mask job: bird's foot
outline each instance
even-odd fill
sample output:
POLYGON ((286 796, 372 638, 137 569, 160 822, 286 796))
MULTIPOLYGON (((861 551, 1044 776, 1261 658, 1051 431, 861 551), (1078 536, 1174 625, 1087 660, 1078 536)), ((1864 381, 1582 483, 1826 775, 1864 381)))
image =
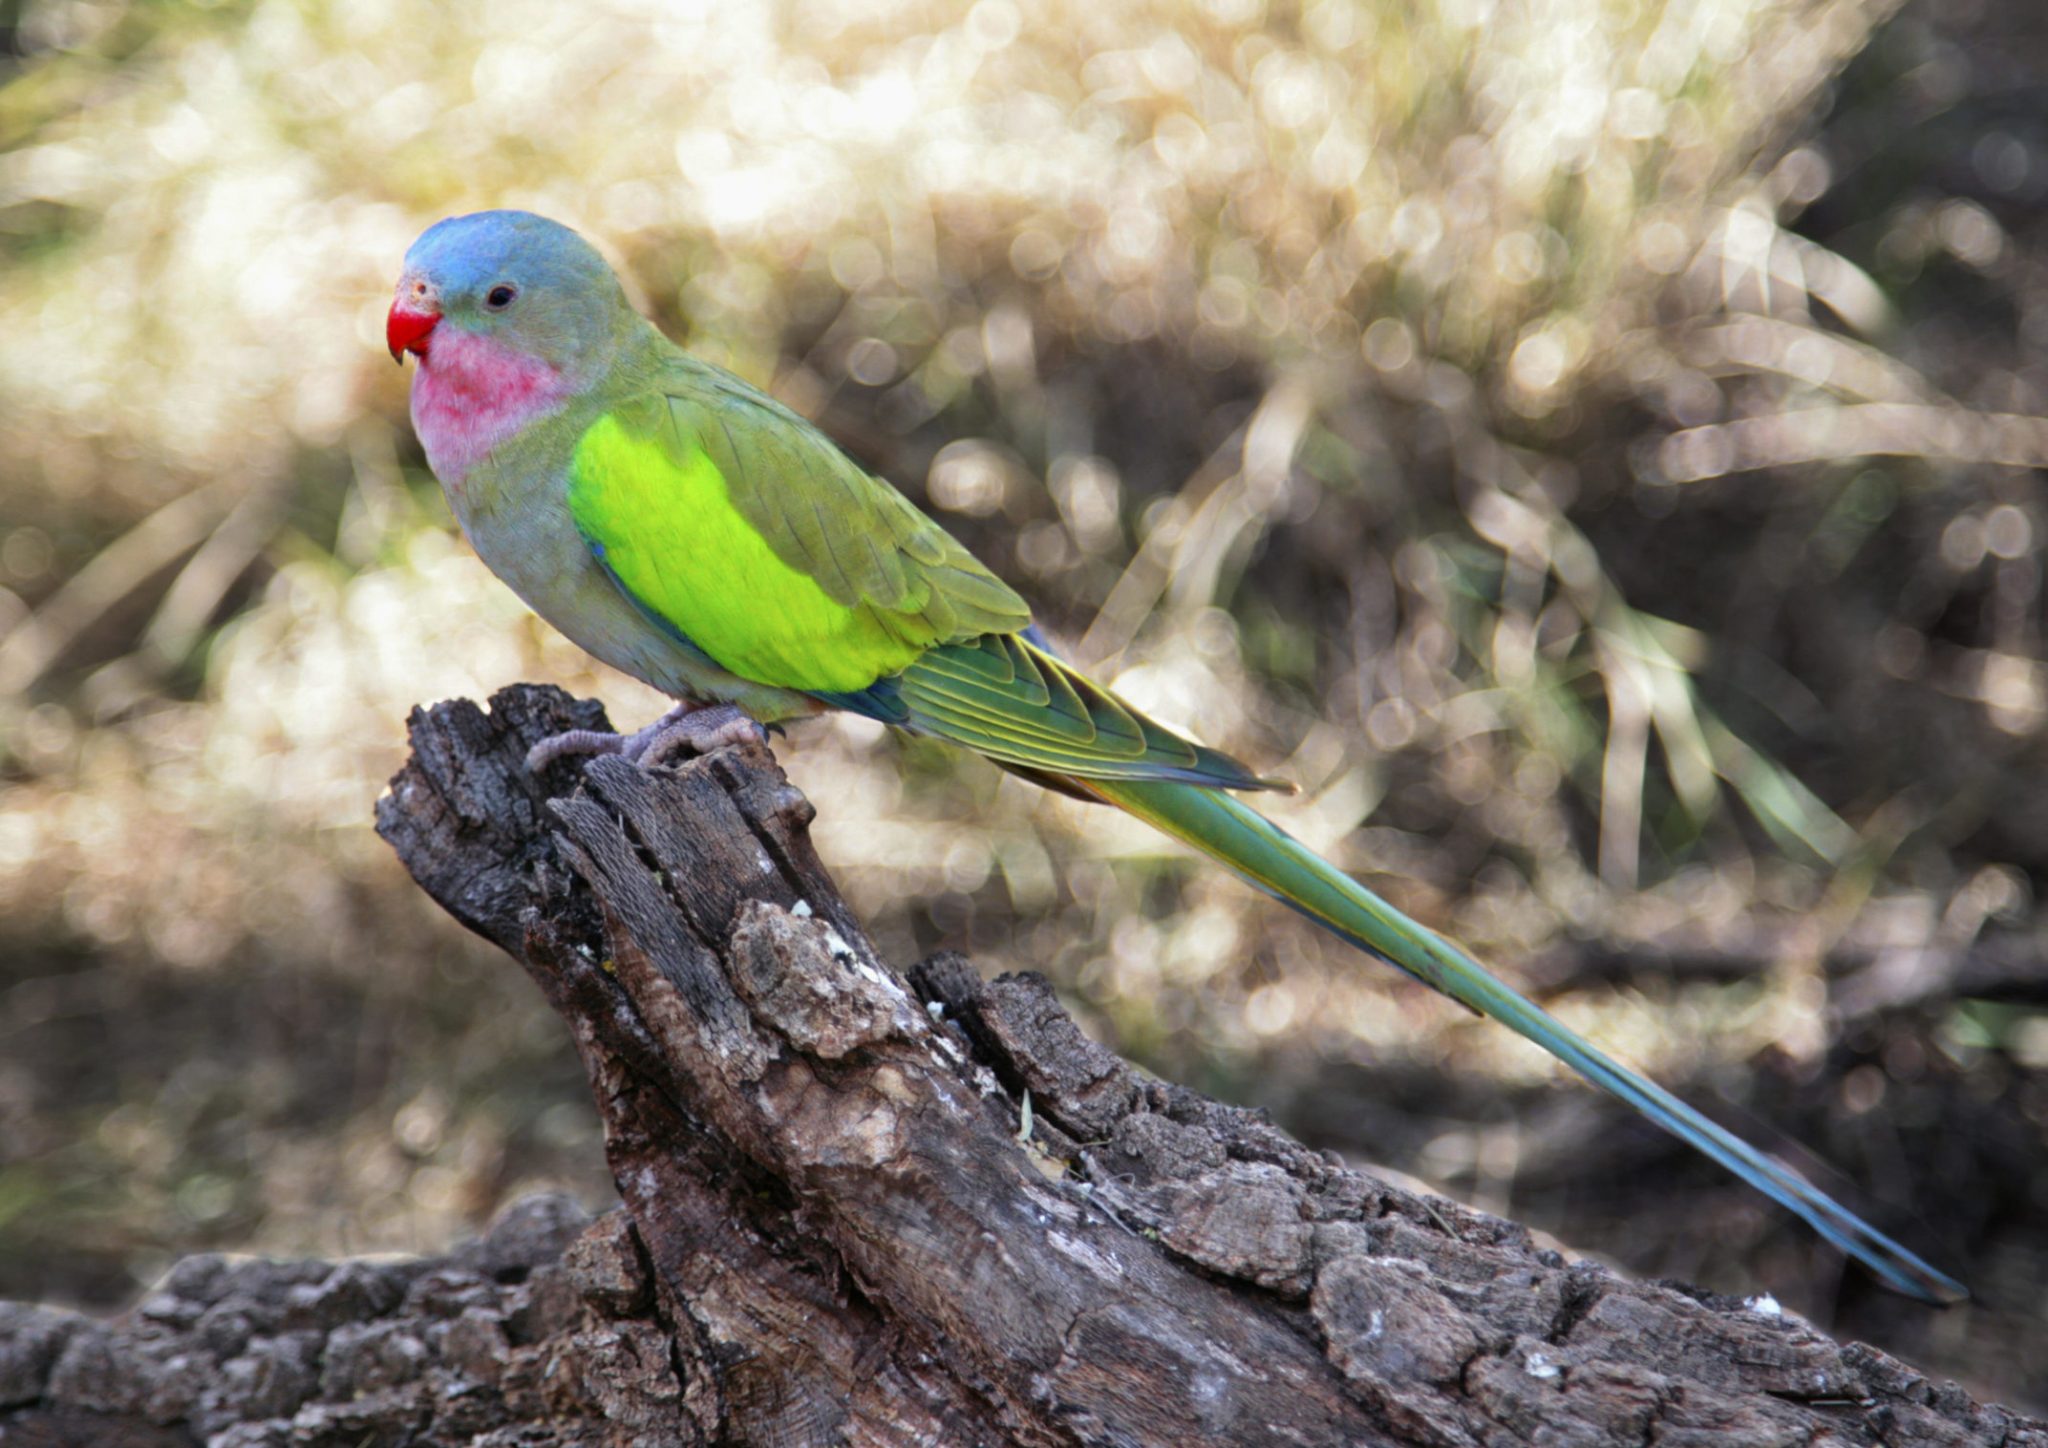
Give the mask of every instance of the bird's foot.
POLYGON ((725 703, 695 708, 679 715, 675 710, 633 736, 624 752, 628 758, 649 767, 664 763, 671 755, 705 755, 725 747, 767 741, 768 729, 736 705, 725 703))
POLYGON ((683 701, 649 725, 629 735, 586 729, 571 730, 544 738, 531 747, 525 759, 529 772, 539 773, 556 760, 569 756, 614 754, 651 768, 677 754, 701 755, 752 740, 766 741, 767 729, 733 704, 702 705, 683 701))

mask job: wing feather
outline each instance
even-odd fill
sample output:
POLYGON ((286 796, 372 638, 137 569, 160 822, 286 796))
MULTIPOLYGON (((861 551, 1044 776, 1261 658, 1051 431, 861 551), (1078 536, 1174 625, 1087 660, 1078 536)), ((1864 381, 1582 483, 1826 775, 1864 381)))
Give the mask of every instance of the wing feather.
POLYGON ((890 682, 890 699, 904 727, 964 744, 1021 771, 1113 779, 1172 779, 1233 789, 1288 788, 1254 775, 1235 760, 1186 739, 1160 725, 1019 635, 1004 635, 929 649, 890 682))

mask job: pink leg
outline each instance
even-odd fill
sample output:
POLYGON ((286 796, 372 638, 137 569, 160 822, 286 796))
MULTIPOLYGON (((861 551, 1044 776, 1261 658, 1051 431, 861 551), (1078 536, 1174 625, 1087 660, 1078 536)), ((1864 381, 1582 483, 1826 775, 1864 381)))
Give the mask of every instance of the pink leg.
POLYGON ((682 701, 654 722, 630 735, 593 730, 571 730, 542 739, 530 749, 525 761, 530 772, 538 773, 560 758, 577 755, 617 754, 633 762, 653 766, 679 750, 699 755, 751 739, 765 739, 766 729, 732 704, 706 705, 682 701))

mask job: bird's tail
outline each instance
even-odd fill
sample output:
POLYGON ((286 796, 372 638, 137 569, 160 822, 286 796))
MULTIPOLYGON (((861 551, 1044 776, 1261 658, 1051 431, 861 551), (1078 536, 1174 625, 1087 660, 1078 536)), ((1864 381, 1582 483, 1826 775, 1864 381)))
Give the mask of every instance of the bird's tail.
POLYGON ((1850 1212, 1792 1170, 1701 1115, 1664 1089, 1619 1065, 1527 998, 1493 976, 1458 947, 1411 919, 1246 805, 1219 790, 1177 781, 1068 779, 1080 791, 1117 806, 1220 862, 1239 876, 1352 943, 1518 1032, 1810 1223, 1818 1232, 1902 1293, 1941 1304, 1967 1297, 1963 1287, 1850 1212))

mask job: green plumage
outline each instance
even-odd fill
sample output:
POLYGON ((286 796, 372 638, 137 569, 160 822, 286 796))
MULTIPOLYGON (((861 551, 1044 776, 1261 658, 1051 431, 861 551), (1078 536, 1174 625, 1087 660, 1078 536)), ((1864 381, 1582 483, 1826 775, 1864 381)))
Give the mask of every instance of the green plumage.
POLYGON ((576 445, 567 496, 574 522, 630 596, 736 674, 804 691, 859 690, 905 667, 934 645, 1025 628, 1030 615, 1023 601, 894 490, 877 484, 804 421, 736 380, 698 366, 675 365, 657 375, 654 389, 621 400, 593 423, 576 445))
POLYGON ((1157 725, 1035 643, 1024 601, 893 489, 856 466, 810 424, 734 377, 686 356, 630 310, 604 262, 567 229, 518 213, 486 213, 437 225, 410 252, 400 300, 423 298, 445 310, 414 386, 414 419, 458 517, 481 556, 544 616, 597 656, 687 701, 735 703, 763 722, 840 707, 967 747, 1049 787, 1119 806, 1208 855, 1347 940, 1524 1035, 1792 1210, 1899 1290, 1936 1301, 1962 1296, 1961 1287, 1770 1159, 1610 1059, 1428 929, 1405 916, 1224 791, 1273 787, 1234 761, 1157 725))

